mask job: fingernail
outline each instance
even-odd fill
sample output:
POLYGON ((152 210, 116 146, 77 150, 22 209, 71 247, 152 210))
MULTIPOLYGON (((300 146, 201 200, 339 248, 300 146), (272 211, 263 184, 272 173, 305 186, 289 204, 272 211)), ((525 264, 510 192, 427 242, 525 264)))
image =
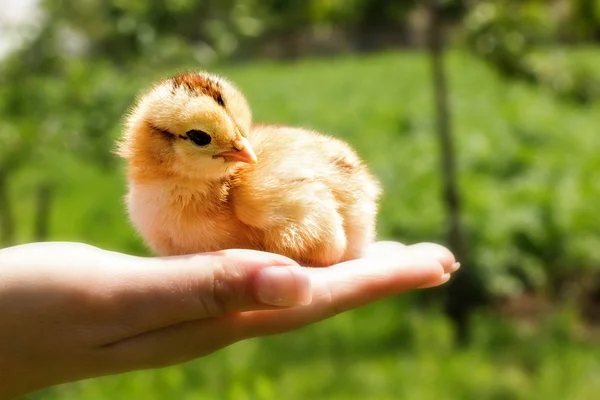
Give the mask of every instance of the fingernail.
POLYGON ((452 274, 448 273, 444 273, 440 278, 432 283, 429 283, 419 287, 417 288, 422 289, 430 288, 442 285, 449 281, 452 274))
POLYGON ((259 271, 256 277, 256 287, 255 287, 257 299, 264 304, 276 306, 287 307, 306 305, 312 301, 311 284, 309 276, 299 267, 266 267, 259 271))
POLYGON ((453 273, 457 271, 461 266, 460 262, 455 262, 450 268, 449 273, 453 273))
POLYGON ((432 258, 438 261, 443 265, 447 265, 453 256, 451 252, 446 248, 440 245, 432 243, 419 243, 407 247, 407 251, 411 252, 416 255, 423 257, 432 258))

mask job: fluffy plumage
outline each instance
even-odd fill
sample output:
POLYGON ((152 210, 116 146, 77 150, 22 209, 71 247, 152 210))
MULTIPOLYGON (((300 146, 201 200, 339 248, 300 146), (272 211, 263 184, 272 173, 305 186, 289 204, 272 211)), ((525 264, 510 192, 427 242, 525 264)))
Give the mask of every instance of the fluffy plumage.
POLYGON ((141 97, 130 113, 117 153, 128 161, 129 190, 126 201, 131 221, 154 252, 163 255, 176 255, 236 248, 258 249, 285 255, 305 265, 324 266, 358 257, 375 236, 375 223, 380 186, 351 148, 343 141, 303 129, 264 125, 252 125, 250 108, 241 92, 230 82, 209 73, 188 73, 163 81, 141 97))

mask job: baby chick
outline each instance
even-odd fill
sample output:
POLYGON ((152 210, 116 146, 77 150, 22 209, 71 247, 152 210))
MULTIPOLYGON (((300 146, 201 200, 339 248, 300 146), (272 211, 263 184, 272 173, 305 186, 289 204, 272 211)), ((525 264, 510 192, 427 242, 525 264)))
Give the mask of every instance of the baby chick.
POLYGON ((130 113, 117 153, 127 161, 129 188, 126 201, 131 221, 152 250, 159 255, 177 255, 235 248, 255 249, 284 255, 306 266, 326 266, 359 257, 367 245, 374 239, 377 204, 381 192, 379 184, 351 148, 342 141, 310 131, 296 128, 253 124, 249 105, 241 92, 230 82, 218 76, 203 72, 181 74, 158 84, 140 98, 130 113))

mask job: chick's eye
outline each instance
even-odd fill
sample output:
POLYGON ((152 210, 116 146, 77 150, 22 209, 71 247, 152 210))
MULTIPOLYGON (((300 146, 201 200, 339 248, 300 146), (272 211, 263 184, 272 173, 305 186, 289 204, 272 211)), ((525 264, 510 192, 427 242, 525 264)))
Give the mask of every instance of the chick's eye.
POLYGON ((191 130, 186 133, 187 135, 196 145, 201 146, 205 146, 211 143, 211 136, 205 132, 200 130, 191 130))

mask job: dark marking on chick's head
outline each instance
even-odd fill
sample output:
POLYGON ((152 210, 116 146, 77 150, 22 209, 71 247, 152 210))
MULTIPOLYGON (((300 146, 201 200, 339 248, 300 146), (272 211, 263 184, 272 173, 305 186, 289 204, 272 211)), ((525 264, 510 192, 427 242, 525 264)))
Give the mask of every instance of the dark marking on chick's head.
POLYGON ((225 107, 225 103, 223 98, 221 86, 218 81, 216 81, 207 76, 196 73, 183 73, 171 78, 174 89, 182 87, 186 89, 190 94, 197 95, 205 95, 213 98, 218 105, 225 107))
POLYGON ((335 155, 330 158, 330 161, 340 169, 347 172, 350 172, 354 170, 358 167, 358 163, 354 161, 349 159, 345 155, 341 154, 337 155, 335 155))
POLYGON ((157 132, 162 135, 166 138, 170 140, 175 140, 176 138, 176 136, 172 133, 167 130, 160 128, 150 123, 147 123, 148 127, 154 132, 157 132))

